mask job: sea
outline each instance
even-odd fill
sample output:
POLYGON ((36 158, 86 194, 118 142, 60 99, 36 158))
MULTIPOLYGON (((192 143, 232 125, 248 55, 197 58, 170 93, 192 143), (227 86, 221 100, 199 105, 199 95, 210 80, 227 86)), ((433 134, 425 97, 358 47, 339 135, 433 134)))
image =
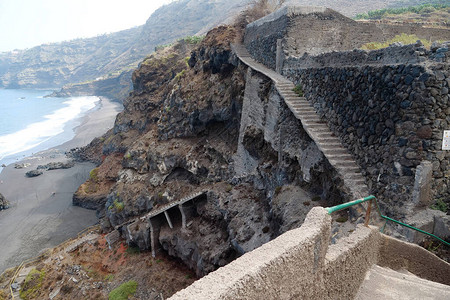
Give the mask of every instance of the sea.
POLYGON ((99 98, 91 96, 83 97, 58 98, 52 97, 43 97, 53 92, 49 90, 28 90, 0 89, 0 172, 3 170, 2 165, 7 165, 16 162, 25 157, 30 156, 35 153, 60 145, 70 140, 74 137, 75 133, 74 129, 81 124, 81 118, 91 110, 95 108, 99 98))

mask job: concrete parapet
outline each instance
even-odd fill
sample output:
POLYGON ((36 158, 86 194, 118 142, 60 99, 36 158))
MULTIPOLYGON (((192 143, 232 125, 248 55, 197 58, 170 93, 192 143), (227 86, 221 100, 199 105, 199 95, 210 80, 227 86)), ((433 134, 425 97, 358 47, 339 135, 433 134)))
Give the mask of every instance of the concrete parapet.
POLYGON ((337 294, 339 299, 353 299, 357 294, 359 287, 365 278, 366 272, 370 269, 372 265, 377 263, 381 237, 376 227, 365 227, 359 224, 356 231, 347 237, 341 239, 335 244, 330 246, 327 253, 324 274, 324 288, 326 288, 323 299, 336 299, 337 294))
POLYGON ((366 279, 367 272, 376 264, 395 270, 405 269, 419 277, 444 284, 450 285, 450 265, 419 246, 388 237, 380 233, 377 228, 360 226, 349 236, 340 240, 335 244, 329 246, 331 218, 323 208, 315 207, 309 213, 304 223, 300 228, 289 231, 272 241, 246 254, 229 264, 195 282, 187 288, 173 295, 170 299, 256 299, 353 299, 357 296, 359 288, 366 279))
POLYGON ((446 263, 430 252, 415 244, 409 243, 384 235, 382 236, 379 259, 378 265, 385 267, 388 267, 395 270, 405 269, 414 274, 422 278, 444 284, 450 285, 450 264, 446 263))
POLYGON ((322 282, 322 271, 329 240, 331 219, 323 208, 313 208, 300 228, 288 232, 255 250, 244 255, 239 259, 199 280, 189 287, 174 295, 169 299, 288 299, 295 298, 320 299, 315 282, 322 282))

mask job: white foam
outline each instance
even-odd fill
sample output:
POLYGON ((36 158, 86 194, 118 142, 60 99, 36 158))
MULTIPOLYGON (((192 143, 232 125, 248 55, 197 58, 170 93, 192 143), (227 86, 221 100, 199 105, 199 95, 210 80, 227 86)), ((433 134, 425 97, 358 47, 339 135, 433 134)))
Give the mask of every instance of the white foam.
POLYGON ((5 157, 31 149, 37 146, 55 136, 63 132, 65 126, 68 122, 81 116, 82 114, 95 107, 95 103, 99 99, 96 97, 73 97, 62 103, 66 106, 57 110, 51 114, 44 116, 46 120, 28 125, 25 129, 6 135, 0 136, 0 160, 5 157))

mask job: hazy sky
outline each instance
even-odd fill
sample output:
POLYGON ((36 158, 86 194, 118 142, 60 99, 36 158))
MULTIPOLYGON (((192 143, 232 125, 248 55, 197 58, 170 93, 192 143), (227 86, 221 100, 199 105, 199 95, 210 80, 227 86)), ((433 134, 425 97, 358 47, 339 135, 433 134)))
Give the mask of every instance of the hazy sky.
POLYGON ((43 43, 64 41, 80 37, 90 37, 105 33, 113 32, 144 24, 153 11, 165 4, 174 0, 0 0, 0 51, 29 48, 43 43))

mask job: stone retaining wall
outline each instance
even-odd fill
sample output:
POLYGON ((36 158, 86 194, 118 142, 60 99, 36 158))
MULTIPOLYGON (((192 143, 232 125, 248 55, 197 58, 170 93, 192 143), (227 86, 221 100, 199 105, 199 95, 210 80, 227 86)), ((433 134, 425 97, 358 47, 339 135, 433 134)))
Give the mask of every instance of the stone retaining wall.
POLYGON ((363 44, 371 42, 384 42, 402 33, 417 35, 421 40, 450 40, 450 29, 426 28, 419 25, 405 24, 394 25, 354 21, 331 9, 322 7, 307 7, 288 5, 273 13, 248 25, 245 33, 244 44, 253 58, 271 68, 275 70, 277 63, 281 64, 286 57, 300 57, 305 54, 314 55, 334 51, 342 51, 360 48, 363 44), (279 55, 277 58, 277 44, 279 55))
MULTIPOLYGON (((450 201, 450 170, 449 165, 450 151, 442 151, 443 130, 450 130, 450 107, 449 103, 450 71, 447 61, 449 52, 446 46, 428 51, 416 45, 381 50, 374 54, 370 53, 366 57, 377 56, 388 57, 394 50, 401 54, 402 49, 407 49, 408 57, 416 57, 423 63, 409 64, 368 64, 356 66, 343 66, 298 68, 304 62, 300 58, 296 64, 293 59, 285 67, 284 74, 296 83, 302 85, 306 96, 313 104, 319 114, 327 121, 330 128, 340 139, 356 158, 368 181, 369 188, 379 197, 390 204, 382 210, 395 216, 396 208, 404 214, 405 207, 400 208, 411 201, 417 167, 424 161, 430 161, 432 165, 432 198, 450 201), (436 63, 436 54, 444 55, 438 59, 443 63, 436 63)), ((344 61, 362 61, 362 55, 358 52, 337 53, 323 54, 318 60, 333 62, 336 55, 344 61)), ((422 202, 414 204, 427 204, 422 202)))

